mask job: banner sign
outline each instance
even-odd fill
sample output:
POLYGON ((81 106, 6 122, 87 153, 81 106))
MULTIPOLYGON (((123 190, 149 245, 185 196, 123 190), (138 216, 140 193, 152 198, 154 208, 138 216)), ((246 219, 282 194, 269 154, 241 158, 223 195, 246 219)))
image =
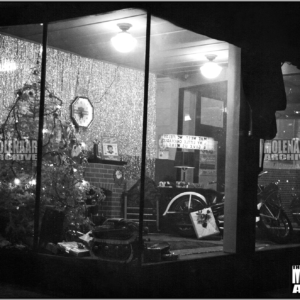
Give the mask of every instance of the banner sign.
POLYGON ((264 150, 264 160, 267 161, 279 161, 277 160, 284 161, 289 161, 300 160, 300 152, 299 141, 298 139, 286 140, 277 139, 275 140, 269 141, 265 141, 264 150))
POLYGON ((204 151, 213 152, 214 150, 214 139, 212 138, 197 136, 184 135, 170 134, 163 134, 159 140, 159 146, 161 149, 172 148, 177 148, 195 150, 200 150, 204 151))

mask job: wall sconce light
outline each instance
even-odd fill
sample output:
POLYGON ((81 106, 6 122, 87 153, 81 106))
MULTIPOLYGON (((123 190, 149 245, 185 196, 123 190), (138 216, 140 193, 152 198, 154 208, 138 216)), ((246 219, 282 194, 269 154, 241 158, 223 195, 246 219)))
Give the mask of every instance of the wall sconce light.
POLYGON ((211 55, 206 55, 206 58, 210 61, 201 66, 200 68, 201 74, 205 77, 209 79, 211 79, 215 78, 219 76, 223 68, 216 63, 212 61, 218 56, 214 54, 209 54, 211 55))
POLYGON ((7 60, 5 59, 0 61, 0 72, 7 72, 14 71, 18 68, 16 62, 12 60, 7 60))
POLYGON ((112 38, 111 41, 113 45, 116 50, 122 53, 127 53, 134 49, 137 43, 137 41, 131 34, 127 32, 132 25, 128 23, 120 23, 116 25, 122 30, 122 31, 112 38))

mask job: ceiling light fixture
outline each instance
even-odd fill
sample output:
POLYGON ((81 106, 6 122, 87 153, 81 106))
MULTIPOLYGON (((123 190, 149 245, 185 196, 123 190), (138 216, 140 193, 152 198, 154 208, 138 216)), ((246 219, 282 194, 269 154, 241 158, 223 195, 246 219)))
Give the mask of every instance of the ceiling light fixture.
POLYGON ((185 114, 184 121, 191 121, 192 120, 190 114, 185 114))
POLYGON ((219 76, 223 68, 216 63, 212 61, 218 56, 214 54, 208 54, 210 55, 205 55, 209 62, 207 62, 202 66, 200 68, 201 74, 205 77, 209 79, 211 79, 215 78, 219 76))
POLYGON ((122 31, 112 38, 111 41, 113 45, 116 50, 122 53, 127 53, 133 50, 137 43, 137 41, 131 34, 127 32, 132 25, 128 23, 120 23, 116 25, 122 30, 122 31))

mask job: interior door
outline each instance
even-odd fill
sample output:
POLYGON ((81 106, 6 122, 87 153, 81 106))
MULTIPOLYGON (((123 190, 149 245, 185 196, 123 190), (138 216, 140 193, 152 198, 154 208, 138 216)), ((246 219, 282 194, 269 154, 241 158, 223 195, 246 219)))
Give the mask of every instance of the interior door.
POLYGON ((202 159, 204 155, 206 155, 205 151, 196 151, 195 155, 196 159, 199 163, 195 166, 194 177, 194 182, 201 182, 201 175, 206 174, 203 172, 207 169, 207 173, 215 167, 215 173, 217 181, 217 190, 223 190, 225 178, 225 160, 226 138, 226 114, 227 92, 227 81, 224 81, 202 85, 197 87, 196 115, 195 128, 195 136, 202 136, 214 139, 215 145, 216 163, 207 163, 202 159))

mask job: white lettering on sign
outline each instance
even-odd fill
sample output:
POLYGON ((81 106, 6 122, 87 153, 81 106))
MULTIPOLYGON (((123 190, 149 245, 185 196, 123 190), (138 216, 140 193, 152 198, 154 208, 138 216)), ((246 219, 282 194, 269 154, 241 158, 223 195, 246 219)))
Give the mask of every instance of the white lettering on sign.
POLYGON ((170 134, 166 134, 162 135, 159 141, 159 145, 161 149, 172 148, 177 148, 195 150, 202 150, 213 151, 214 149, 214 140, 213 138, 197 136, 184 135, 170 134))
POLYGON ((19 139, 10 140, 12 139, 9 139, 5 140, 0 140, 0 160, 37 160, 37 140, 19 139))
POLYGON ((297 139, 294 139, 290 140, 278 140, 266 141, 264 145, 264 150, 265 154, 264 159, 266 161, 274 160, 289 161, 300 160, 300 153, 299 140, 297 139))

